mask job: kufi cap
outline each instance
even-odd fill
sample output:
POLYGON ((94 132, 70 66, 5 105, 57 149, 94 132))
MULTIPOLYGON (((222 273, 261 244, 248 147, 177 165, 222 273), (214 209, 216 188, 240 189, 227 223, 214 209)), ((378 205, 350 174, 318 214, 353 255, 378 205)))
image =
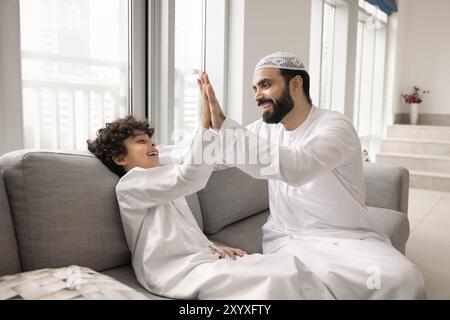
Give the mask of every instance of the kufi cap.
POLYGON ((306 71, 304 65, 299 58, 292 54, 287 52, 275 52, 261 59, 257 64, 255 68, 255 71, 259 69, 266 68, 288 69, 291 70, 302 70, 306 71))

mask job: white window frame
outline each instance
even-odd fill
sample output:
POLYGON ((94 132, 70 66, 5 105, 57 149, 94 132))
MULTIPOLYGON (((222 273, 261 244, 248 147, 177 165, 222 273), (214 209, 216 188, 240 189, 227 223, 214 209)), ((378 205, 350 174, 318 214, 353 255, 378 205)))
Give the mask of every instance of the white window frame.
MULTIPOLYGON (((149 21, 148 28, 149 58, 148 72, 149 76, 148 91, 148 114, 151 122, 155 129, 155 140, 160 144, 171 144, 174 130, 174 111, 175 43, 175 0, 154 0, 149 4, 148 11, 149 21)), ((227 65, 228 11, 228 0, 203 0, 206 19, 206 30, 203 41, 206 45, 203 49, 205 54, 203 60, 221 106, 226 112, 226 103, 227 65)))
POLYGON ((146 106, 147 98, 146 94, 147 86, 146 56, 147 50, 147 30, 148 18, 146 13, 147 1, 143 0, 128 0, 130 11, 129 17, 131 18, 129 29, 130 34, 129 37, 130 41, 129 52, 129 97, 130 114, 132 114, 141 119, 146 118, 146 106))
POLYGON ((5 1, 0 1, 0 155, 15 150, 23 148, 24 142, 23 138, 22 103, 21 62, 20 33, 20 17, 19 0, 9 0, 5 1))

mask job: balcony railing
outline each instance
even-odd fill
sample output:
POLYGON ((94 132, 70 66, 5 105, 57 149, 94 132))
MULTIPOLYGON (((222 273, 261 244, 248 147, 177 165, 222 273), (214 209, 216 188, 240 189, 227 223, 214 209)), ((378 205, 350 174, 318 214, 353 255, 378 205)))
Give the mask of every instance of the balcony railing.
POLYGON ((23 67, 23 93, 24 115, 25 147, 30 148, 61 149, 86 149, 86 139, 94 137, 97 130, 107 122, 123 116, 129 112, 128 93, 128 63, 87 58, 75 57, 49 53, 22 51, 23 67))

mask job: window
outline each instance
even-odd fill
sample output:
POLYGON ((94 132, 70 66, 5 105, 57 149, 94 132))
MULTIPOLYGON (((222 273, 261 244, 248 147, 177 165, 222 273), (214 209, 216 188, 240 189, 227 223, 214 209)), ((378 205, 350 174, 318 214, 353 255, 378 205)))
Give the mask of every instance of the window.
POLYGON ((360 4, 361 8, 358 25, 357 52, 356 81, 355 95, 354 122, 360 136, 381 136, 382 132, 382 122, 384 87, 386 39, 386 27, 387 15, 375 7, 361 0, 360 4))
POLYGON ((313 0, 312 4, 311 17, 310 71, 311 79, 311 96, 314 102, 319 107, 344 113, 345 87, 347 56, 348 6, 346 2, 335 0, 313 0))
POLYGON ((174 129, 179 131, 181 135, 197 128, 199 117, 199 99, 198 88, 196 80, 202 69, 203 59, 203 18, 204 2, 197 0, 175 0, 175 76, 174 109, 174 129))
POLYGON ((86 139, 95 136, 95 131, 107 122, 129 113, 129 62, 128 58, 129 38, 129 4, 127 0, 21 0, 21 29, 24 130, 25 148, 72 149, 86 149, 86 139))
POLYGON ((228 5, 226 0, 153 0, 150 9, 151 24, 149 33, 151 46, 150 53, 154 57, 149 66, 152 77, 150 87, 150 109, 151 121, 155 129, 155 140, 161 144, 172 144, 190 139, 198 125, 200 118, 200 97, 196 80, 203 69, 207 71, 214 85, 219 102, 225 109, 224 96, 226 77, 225 63, 226 59, 226 16, 228 5))

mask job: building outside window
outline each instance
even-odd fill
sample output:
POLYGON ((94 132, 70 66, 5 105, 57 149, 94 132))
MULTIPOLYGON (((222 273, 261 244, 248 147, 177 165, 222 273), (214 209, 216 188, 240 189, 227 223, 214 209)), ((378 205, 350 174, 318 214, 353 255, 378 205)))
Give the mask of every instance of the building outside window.
POLYGON ((95 132, 107 122, 130 113, 129 94, 129 0, 20 0, 22 61, 24 136, 24 148, 65 149, 86 149, 86 139, 94 137, 95 132))

